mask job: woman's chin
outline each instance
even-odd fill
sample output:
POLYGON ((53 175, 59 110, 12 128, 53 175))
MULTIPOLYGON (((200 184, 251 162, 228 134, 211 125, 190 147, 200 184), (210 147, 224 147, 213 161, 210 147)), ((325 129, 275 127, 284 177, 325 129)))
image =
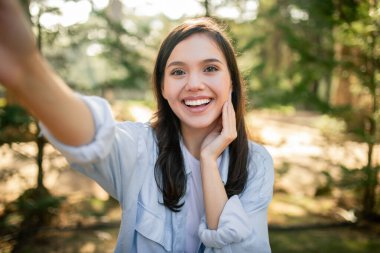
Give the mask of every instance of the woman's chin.
POLYGON ((206 120, 208 121, 201 121, 203 120, 195 121, 195 120, 193 121, 181 122, 182 128, 185 127, 188 129, 197 130, 204 130, 208 129, 212 127, 216 124, 216 120, 214 121, 206 120))

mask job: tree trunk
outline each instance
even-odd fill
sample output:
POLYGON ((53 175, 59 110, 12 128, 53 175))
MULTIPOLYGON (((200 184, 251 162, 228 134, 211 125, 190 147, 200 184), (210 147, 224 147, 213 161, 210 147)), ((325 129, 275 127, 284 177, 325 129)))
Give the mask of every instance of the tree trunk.
MULTIPOLYGON (((346 70, 343 67, 339 66, 336 71, 336 75, 338 78, 337 83, 332 96, 331 100, 331 104, 335 106, 345 106, 350 105, 355 106, 352 101, 353 100, 352 95, 350 90, 351 86, 351 82, 352 82, 350 73, 346 70)), ((353 49, 345 45, 336 45, 336 60, 339 61, 345 60, 348 57, 353 54, 353 49)))
MULTIPOLYGON (((45 137, 39 136, 40 128, 39 130, 37 119, 35 122, 36 126, 37 124, 37 129, 38 129, 35 137, 35 141, 38 149, 36 157, 36 161, 38 169, 37 174, 37 188, 39 188, 44 187, 43 178, 44 178, 43 167, 43 163, 44 147, 46 143, 45 137)), ((38 33, 37 36, 37 46, 41 53, 42 55, 42 28, 40 22, 41 10, 37 17, 37 24, 35 24, 37 28, 38 33)), ((29 9, 31 0, 20 0, 20 2, 22 6, 25 13, 29 19, 30 23, 32 24, 31 17, 29 9)))
POLYGON ((205 17, 209 17, 211 16, 210 13, 210 4, 209 0, 204 0, 203 3, 205 10, 205 17))
MULTIPOLYGON (((43 179, 44 178, 43 163, 44 147, 46 143, 45 139, 41 136, 37 136, 39 135, 37 134, 36 138, 36 142, 38 150, 36 160, 38 168, 37 181, 37 188, 45 187, 44 186, 43 179)), ((40 128, 38 126, 38 131, 39 133, 40 128)))
MULTIPOLYGON (((364 192, 363 201, 363 214, 365 218, 371 218, 375 214, 376 198, 376 188, 378 184, 378 167, 373 164, 373 153, 377 138, 377 123, 376 114, 378 109, 377 102, 377 93, 376 70, 376 58, 375 49, 377 40, 377 36, 375 32, 372 32, 368 45, 369 44, 371 52, 368 64, 367 64, 370 77, 370 93, 372 97, 372 103, 371 114, 369 120, 368 137, 368 151, 367 155, 366 178, 366 184, 364 192)), ((373 8, 377 6, 375 0, 373 8)))
POLYGON ((331 85, 332 87, 331 82, 332 84, 331 72, 329 73, 327 73, 324 78, 326 87, 325 94, 324 93, 325 98, 325 102, 330 106, 331 96, 331 85))
MULTIPOLYGON (((36 141, 35 139, 36 143, 38 149, 36 158, 37 168, 38 166, 37 181, 37 188, 45 188, 43 181, 44 177, 43 163, 44 149, 46 142, 45 138, 42 136, 40 136, 40 129, 38 125, 38 121, 37 118, 35 123, 37 126, 36 141)), ((42 27, 40 22, 40 18, 42 13, 40 12, 37 17, 37 24, 36 24, 38 32, 37 37, 37 45, 40 52, 42 55, 42 27)))

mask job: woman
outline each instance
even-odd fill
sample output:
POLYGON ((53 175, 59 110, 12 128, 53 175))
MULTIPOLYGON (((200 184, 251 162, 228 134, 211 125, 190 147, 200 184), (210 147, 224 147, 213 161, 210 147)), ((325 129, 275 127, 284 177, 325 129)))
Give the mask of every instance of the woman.
POLYGON ((98 182, 109 194, 119 201, 122 209, 121 227, 115 252, 270 252, 267 225, 267 209, 272 197, 274 175, 272 158, 264 148, 247 140, 244 118, 244 89, 233 49, 220 28, 211 19, 198 19, 190 20, 174 29, 163 42, 157 56, 153 77, 153 83, 158 108, 152 123, 115 122, 107 102, 103 98, 78 95, 68 88, 60 78, 56 76, 35 48, 30 30, 19 20, 24 20, 14 1, 0 0, 0 27, 1 31, 0 48, 0 82, 21 101, 23 105, 41 121, 42 132, 48 139, 67 159, 72 167, 98 182))

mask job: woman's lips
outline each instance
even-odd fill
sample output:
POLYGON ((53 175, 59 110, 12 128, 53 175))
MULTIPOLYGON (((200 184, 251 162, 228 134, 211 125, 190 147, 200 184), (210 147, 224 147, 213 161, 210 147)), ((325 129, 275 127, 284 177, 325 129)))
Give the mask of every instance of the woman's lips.
POLYGON ((183 104, 188 111, 192 113, 199 113, 203 112, 212 104, 213 100, 209 98, 205 99, 195 99, 197 100, 192 99, 191 101, 187 100, 185 100, 184 99, 183 104))

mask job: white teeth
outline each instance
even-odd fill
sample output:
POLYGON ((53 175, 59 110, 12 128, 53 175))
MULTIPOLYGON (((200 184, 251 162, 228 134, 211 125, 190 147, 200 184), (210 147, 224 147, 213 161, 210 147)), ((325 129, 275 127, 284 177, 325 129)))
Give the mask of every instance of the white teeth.
POLYGON ((209 103, 212 100, 210 99, 200 99, 196 100, 185 100, 184 103, 189 106, 197 106, 209 103))

